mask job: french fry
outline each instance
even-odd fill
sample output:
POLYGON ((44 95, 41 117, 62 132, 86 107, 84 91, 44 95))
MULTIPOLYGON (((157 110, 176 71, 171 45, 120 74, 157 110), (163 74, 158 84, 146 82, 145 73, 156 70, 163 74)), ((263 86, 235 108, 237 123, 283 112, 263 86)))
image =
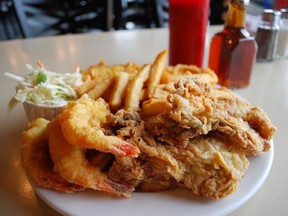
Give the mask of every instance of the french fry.
POLYGON ((161 88, 155 88, 154 95, 153 93, 153 98, 164 99, 166 99, 170 92, 165 90, 161 88))
POLYGON ((171 110, 172 108, 172 104, 167 101, 166 99, 160 99, 152 98, 148 100, 143 102, 142 106, 142 110, 140 112, 141 117, 144 118, 145 118, 149 117, 154 116, 164 111, 165 110, 171 110))
POLYGON ((114 110, 116 110, 121 106, 123 99, 124 98, 126 89, 129 82, 129 74, 125 72, 121 72, 116 76, 115 80, 115 84, 113 88, 110 96, 109 103, 110 107, 114 110))
POLYGON ((84 80, 87 80, 84 84, 78 87, 77 90, 76 90, 79 95, 82 95, 88 92, 93 89, 100 83, 108 77, 113 76, 114 74, 113 70, 111 70, 111 68, 107 66, 104 65, 106 64, 102 62, 100 63, 96 64, 98 65, 90 66, 87 70, 83 70, 81 71, 84 80))
POLYGON ((83 85, 79 86, 76 90, 79 95, 82 95, 88 92, 96 86, 99 81, 97 80, 93 80, 91 81, 85 82, 83 85))
POLYGON ((144 65, 140 70, 134 77, 132 81, 128 85, 125 100, 125 109, 129 109, 130 108, 135 110, 139 109, 140 105, 140 99, 142 95, 141 91, 144 85, 144 83, 148 78, 150 69, 150 65, 146 64, 148 65, 144 65))
POLYGON ((129 74, 134 74, 134 75, 140 70, 142 66, 137 64, 133 62, 129 62, 123 66, 125 67, 124 70, 124 71, 128 73, 129 74))
POLYGON ((115 74, 115 70, 112 70, 114 69, 110 67, 112 66, 108 66, 100 64, 101 65, 91 66, 90 69, 90 73, 89 73, 91 77, 92 80, 96 79, 100 79, 104 77, 105 78, 107 76, 111 76, 115 74))
POLYGON ((166 55, 167 57, 168 52, 169 51, 165 50, 161 52, 160 52, 155 59, 151 67, 148 80, 148 87, 147 85, 148 96, 149 98, 153 97, 154 90, 156 85, 159 84, 164 67, 165 61, 166 55))
MULTIPOLYGON (((160 99, 160 98, 162 99, 167 98, 168 94, 169 96, 170 90, 168 90, 165 88, 169 85, 167 84, 164 86, 163 87, 159 85, 157 86, 156 87, 154 91, 153 98, 157 98, 160 99)), ((149 99, 147 95, 148 91, 147 93, 147 88, 142 88, 140 96, 140 102, 143 101, 147 100, 149 99)))
POLYGON ((174 77, 173 71, 173 67, 171 66, 167 66, 162 73, 160 80, 160 84, 166 84, 172 81, 174 77))
POLYGON ((114 76, 110 76, 108 77, 103 80, 102 79, 97 80, 98 82, 94 88, 87 93, 90 98, 95 99, 99 98, 100 97, 104 94, 107 89, 108 91, 108 89, 113 82, 114 80, 114 76))

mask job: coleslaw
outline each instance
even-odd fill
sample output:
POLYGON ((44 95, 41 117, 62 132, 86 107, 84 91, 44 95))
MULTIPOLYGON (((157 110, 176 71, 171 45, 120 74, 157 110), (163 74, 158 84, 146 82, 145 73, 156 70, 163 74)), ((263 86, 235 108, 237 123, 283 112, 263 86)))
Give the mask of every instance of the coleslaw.
POLYGON ((34 68, 29 64, 26 65, 28 72, 24 78, 11 73, 3 73, 8 77, 18 81, 18 85, 16 87, 16 95, 11 99, 9 103, 8 108, 10 110, 18 103, 22 103, 26 101, 39 105, 54 106, 62 106, 66 105, 68 101, 74 100, 78 98, 75 88, 83 83, 82 80, 82 76, 79 70, 79 65, 74 73, 58 73, 46 70, 43 65, 38 61, 38 68, 34 68))

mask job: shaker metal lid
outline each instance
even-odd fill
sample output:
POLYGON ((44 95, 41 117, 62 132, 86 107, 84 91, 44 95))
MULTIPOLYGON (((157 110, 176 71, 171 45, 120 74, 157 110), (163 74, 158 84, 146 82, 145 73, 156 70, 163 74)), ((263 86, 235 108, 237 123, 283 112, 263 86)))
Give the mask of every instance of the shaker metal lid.
POLYGON ((229 0, 229 3, 233 3, 231 4, 236 3, 243 5, 249 5, 250 1, 251 0, 229 0))
POLYGON ((288 19, 288 9, 284 8, 280 10, 281 14, 281 18, 286 19, 288 19))
POLYGON ((263 21, 274 21, 279 19, 281 14, 281 12, 280 11, 276 11, 271 9, 265 9, 262 14, 262 17, 263 21))

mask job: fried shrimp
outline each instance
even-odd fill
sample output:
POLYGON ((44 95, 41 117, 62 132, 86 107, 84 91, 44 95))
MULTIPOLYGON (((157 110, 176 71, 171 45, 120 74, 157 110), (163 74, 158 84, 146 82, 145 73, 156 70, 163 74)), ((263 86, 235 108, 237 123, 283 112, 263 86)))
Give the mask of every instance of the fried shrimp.
POLYGON ((105 152, 109 152, 115 155, 121 156, 136 157, 139 153, 139 149, 135 146, 127 142, 116 136, 108 136, 104 134, 102 127, 106 119, 110 114, 109 106, 101 97, 95 101, 85 95, 76 101, 70 102, 63 110, 59 117, 59 122, 62 127, 62 131, 65 138, 70 144, 75 145, 81 146, 83 148, 94 149, 105 152))
POLYGON ((49 188, 61 191, 69 192, 80 191, 85 189, 81 186, 69 183, 58 174, 53 172, 52 166, 48 166, 51 161, 48 144, 49 134, 47 128, 48 120, 43 119, 39 118, 30 123, 29 124, 28 130, 23 132, 23 141, 21 147, 21 155, 22 165, 25 170, 28 177, 32 180, 39 186, 46 188, 49 188))
POLYGON ((51 157, 54 163, 54 170, 60 174, 64 178, 71 183, 77 184, 81 185, 86 188, 103 191, 114 194, 118 196, 129 196, 134 189, 134 188, 125 183, 122 183, 111 180, 105 173, 101 171, 101 168, 90 164, 88 160, 85 156, 85 150, 79 146, 75 145, 70 145, 65 139, 61 131, 61 127, 59 123, 57 116, 49 126, 51 132, 49 142, 49 148, 51 153, 51 157))

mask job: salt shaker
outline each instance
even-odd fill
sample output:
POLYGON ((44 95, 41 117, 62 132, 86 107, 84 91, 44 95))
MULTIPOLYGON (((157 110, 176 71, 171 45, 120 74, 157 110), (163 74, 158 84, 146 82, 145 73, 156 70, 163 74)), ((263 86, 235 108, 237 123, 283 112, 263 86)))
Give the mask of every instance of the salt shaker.
POLYGON ((275 11, 270 9, 266 9, 262 14, 262 18, 259 24, 256 34, 255 39, 257 43, 258 47, 258 51, 256 57, 257 61, 262 62, 273 61, 276 57, 276 53, 279 36, 279 34, 280 26, 279 28, 280 11, 275 11))
POLYGON ((288 58, 288 9, 281 9, 280 12, 281 12, 281 16, 279 24, 280 28, 279 41, 278 40, 277 53, 277 57, 280 58, 288 58))

